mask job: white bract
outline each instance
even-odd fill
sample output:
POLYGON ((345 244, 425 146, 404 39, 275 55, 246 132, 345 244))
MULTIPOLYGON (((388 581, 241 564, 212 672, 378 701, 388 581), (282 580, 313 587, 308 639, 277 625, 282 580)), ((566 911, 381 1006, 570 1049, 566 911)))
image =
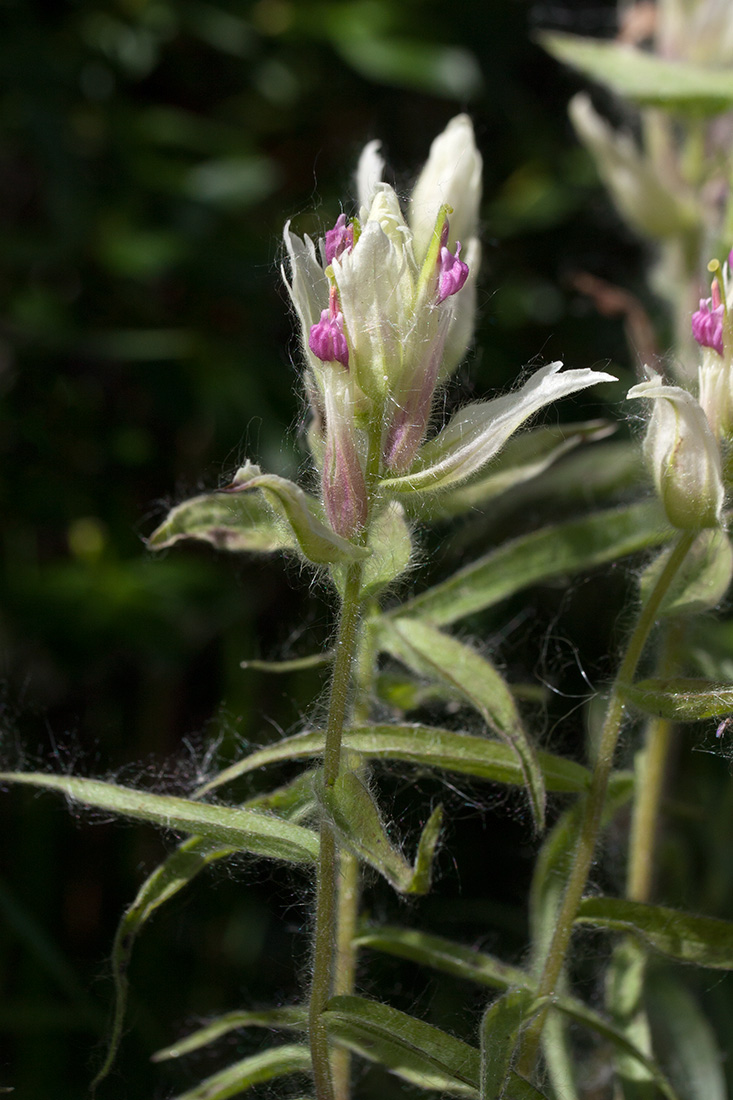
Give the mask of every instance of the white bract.
POLYGON ((644 443, 644 452, 669 521, 678 528, 691 530, 720 526, 722 519, 724 491, 720 450, 702 407, 692 394, 678 386, 664 384, 658 376, 631 388, 627 397, 652 400, 654 404, 644 443))
POLYGON ((350 219, 343 213, 319 243, 295 236, 286 223, 284 234, 290 270, 284 277, 300 323, 301 339, 308 369, 305 387, 314 416, 309 439, 321 476, 323 507, 337 534, 351 539, 368 526, 374 502, 389 496, 442 491, 473 476, 493 458, 513 432, 537 411, 561 397, 613 377, 589 370, 561 372, 559 362, 539 371, 517 392, 461 410, 434 440, 425 443, 436 392, 465 353, 473 336, 475 320, 475 282, 480 261, 478 226, 482 166, 469 117, 460 115, 436 138, 410 197, 405 218, 394 189, 382 180, 384 165, 376 141, 365 146, 357 171, 360 217, 350 219))

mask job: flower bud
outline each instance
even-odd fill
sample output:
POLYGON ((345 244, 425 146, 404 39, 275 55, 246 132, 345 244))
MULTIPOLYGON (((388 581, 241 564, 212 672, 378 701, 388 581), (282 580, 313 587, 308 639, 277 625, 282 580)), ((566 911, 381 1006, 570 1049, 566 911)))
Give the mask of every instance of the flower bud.
POLYGON ((571 100, 569 107, 570 118, 578 136, 593 156, 600 176, 607 187, 616 206, 626 222, 642 235, 656 239, 675 237, 696 227, 699 221, 697 209, 685 191, 682 182, 660 177, 653 163, 638 146, 630 134, 616 131, 595 111, 588 96, 580 93, 571 100))
POLYGON ((656 377, 632 388, 627 397, 651 399, 654 404, 644 443, 644 453, 651 470, 657 490, 670 523, 675 527, 693 530, 721 525, 724 493, 720 450, 702 407, 689 392, 679 387, 665 384, 656 377))

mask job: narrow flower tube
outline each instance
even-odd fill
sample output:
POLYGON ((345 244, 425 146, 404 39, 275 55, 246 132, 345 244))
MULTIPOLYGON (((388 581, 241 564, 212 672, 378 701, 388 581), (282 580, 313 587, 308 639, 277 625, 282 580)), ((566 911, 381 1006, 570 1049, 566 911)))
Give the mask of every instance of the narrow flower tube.
POLYGON ((654 404, 644 443, 644 451, 659 495, 670 523, 677 528, 693 530, 721 526, 724 492, 720 450, 702 407, 689 392, 677 386, 666 385, 656 377, 631 388, 627 397, 652 400, 654 404))

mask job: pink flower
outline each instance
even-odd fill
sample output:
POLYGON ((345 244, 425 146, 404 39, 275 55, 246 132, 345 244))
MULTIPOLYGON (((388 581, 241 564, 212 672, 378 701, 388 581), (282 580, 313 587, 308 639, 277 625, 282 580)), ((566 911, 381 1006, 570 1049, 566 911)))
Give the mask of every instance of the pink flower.
POLYGON ((326 264, 330 265, 334 259, 338 259, 344 252, 350 252, 354 245, 354 229, 353 224, 347 224, 346 216, 342 213, 337 220, 333 228, 325 233, 324 245, 326 264))
POLYGON ((713 298, 700 300, 700 309, 692 314, 692 332, 695 340, 701 346, 714 349, 719 355, 723 356, 723 326, 725 307, 720 301, 719 290, 716 295, 717 280, 713 284, 713 298), (713 303, 717 297, 717 303, 713 303))
POLYGON ((311 327, 309 335, 309 348, 320 359, 325 362, 338 362, 348 369, 349 351, 344 329, 343 315, 339 309, 336 289, 332 286, 329 297, 329 307, 321 312, 321 320, 311 327))
POLYGON ((457 241, 455 257, 444 244, 440 249, 439 266, 438 302, 442 302, 450 296, 455 294, 462 288, 466 281, 469 273, 469 266, 460 259, 461 244, 457 241))

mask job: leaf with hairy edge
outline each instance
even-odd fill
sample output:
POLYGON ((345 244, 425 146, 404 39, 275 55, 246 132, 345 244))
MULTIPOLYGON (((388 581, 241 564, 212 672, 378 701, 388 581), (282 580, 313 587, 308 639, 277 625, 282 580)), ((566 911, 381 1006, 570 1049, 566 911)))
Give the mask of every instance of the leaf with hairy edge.
MULTIPOLYGON (((116 930, 111 962, 115 991, 114 1014, 105 1059, 94 1080, 94 1088, 107 1076, 116 1057, 122 1037, 127 1006, 128 986, 127 972, 136 940, 143 926, 152 916, 158 908, 173 897, 211 863, 236 853, 239 849, 228 844, 223 845, 205 837, 191 836, 184 841, 152 872, 141 886, 132 904, 126 910, 116 930)), ((312 772, 306 772, 297 777, 293 782, 274 791, 260 794, 247 801, 243 808, 275 813, 285 820, 298 821, 315 807, 312 772)))
POLYGON ((427 674, 428 678, 447 684, 479 712, 488 726, 498 734, 516 753, 521 766, 536 825, 542 829, 545 806, 545 792, 543 776, 533 747, 527 737, 509 687, 494 666, 485 658, 457 639, 443 633, 422 620, 414 619, 384 620, 379 629, 379 646, 420 674, 427 674))
MULTIPOLYGON (((370 1061, 379 1063, 401 1078, 424 1089, 442 1091, 451 1095, 479 1097, 480 1055, 477 1049, 437 1028, 386 1005, 355 996, 332 997, 323 1016, 329 1034, 335 1042, 355 1052, 370 1061)), ((545 1100, 543 1094, 517 1076, 512 1074, 510 1095, 515 1100, 545 1100)))
POLYGON ((282 1045, 265 1051, 244 1059, 207 1078, 198 1085, 182 1094, 178 1095, 174 1100, 226 1100, 243 1092, 255 1085, 276 1078, 296 1073, 310 1074, 311 1070, 310 1052, 308 1047, 301 1045, 282 1045))
POLYGON ((332 564, 359 560, 368 557, 369 552, 366 548, 358 546, 336 534, 320 515, 319 501, 307 494, 295 483, 278 475, 262 474, 258 466, 248 463, 237 471, 232 483, 223 492, 232 494, 260 489, 278 514, 286 521, 303 555, 313 564, 332 564))
MULTIPOLYGON (((370 555, 365 564, 361 592, 363 597, 376 596, 403 574, 409 565, 412 552, 412 541, 403 506, 396 499, 386 502, 371 524, 367 544, 370 555)), ((332 566, 333 579, 339 592, 343 594, 345 570, 344 565, 332 566)))
POLYGON ((680 1093, 687 1100, 727 1100, 728 1095, 723 1068, 725 1059, 719 1047, 714 1031, 691 992, 673 975, 653 968, 647 976, 645 997, 652 1033, 655 1053, 680 1093))
POLYGON ((231 849, 295 863, 311 863, 318 857, 318 835, 312 830, 254 810, 212 805, 177 797, 157 795, 96 780, 38 773, 4 772, 0 774, 0 783, 18 783, 60 792, 73 801, 94 808, 152 823, 167 830, 199 836, 231 849))
POLYGON ((489 463, 521 425, 538 411, 554 401, 598 383, 617 380, 614 376, 586 369, 561 372, 562 362, 555 362, 539 370, 517 391, 492 400, 469 405, 457 412, 435 438, 420 448, 414 468, 403 476, 383 479, 379 486, 387 493, 409 494, 438 492, 459 484, 478 472, 489 463))
MULTIPOLYGON (((536 980, 526 971, 510 965, 487 954, 444 938, 414 930, 387 926, 361 932, 355 939, 355 945, 387 953, 487 987, 507 990, 513 987, 525 989, 531 993, 536 992, 536 980)), ((651 1072, 660 1091, 670 1100, 677 1100, 674 1090, 656 1065, 630 1042, 622 1032, 600 1014, 575 997, 559 994, 552 998, 551 1013, 571 1020, 597 1034, 624 1053, 636 1059, 651 1072)))
POLYGON ((230 494, 215 492, 194 497, 173 508, 166 518, 146 540, 148 548, 161 551, 184 539, 196 539, 208 542, 218 549, 233 551, 270 552, 296 549, 295 539, 273 516, 265 501, 256 495, 235 497, 230 494))
POLYGON ((308 1011, 306 1007, 294 1006, 287 1006, 282 1008, 258 1011, 237 1011, 228 1013, 213 1020, 172 1045, 154 1053, 150 1059, 154 1062, 162 1062, 167 1060, 176 1059, 210 1044, 235 1030, 253 1027, 259 1027, 278 1030, 306 1031, 308 1024, 308 1011))
POLYGON ((509 1097, 508 1087, 510 1082, 512 1060, 514 1056, 520 1031, 547 1003, 548 997, 538 998, 530 989, 521 988, 509 990, 490 1005, 485 1012, 480 1028, 481 1046, 481 1075, 480 1092, 481 1100, 499 1100, 503 1097, 509 1097))
POLYGON ((343 770, 331 787, 318 780, 315 786, 316 792, 344 845, 385 877, 398 892, 409 894, 423 894, 429 891, 433 855, 437 844, 442 818, 442 807, 436 807, 421 833, 414 868, 391 843, 374 798, 360 778, 352 770, 343 770))
POLYGON ((529 480, 537 477, 570 451, 583 443, 602 439, 615 430, 615 426, 603 421, 592 421, 587 423, 544 426, 527 431, 510 438, 491 466, 489 472, 464 484, 435 496, 422 496, 413 500, 408 496, 404 501, 408 508, 414 503, 415 517, 422 523, 453 517, 484 506, 487 502, 529 480))
POLYGON ((729 109, 733 103, 733 74, 726 70, 679 60, 664 58, 625 44, 555 32, 539 34, 538 41, 556 59, 579 70, 586 76, 643 105, 654 105, 677 110, 686 109, 703 113, 713 113, 729 109))
POLYGON ((692 722, 727 715, 733 712, 733 684, 694 678, 650 678, 622 687, 624 698, 641 711, 673 721, 692 722))
MULTIPOLYGON (((354 751, 369 759, 400 761, 516 786, 524 785, 524 773, 514 750, 505 743, 473 735, 423 725, 405 724, 401 725, 377 725, 345 730, 342 742, 344 749, 354 751)), ((222 785, 269 764, 321 756, 325 741, 324 731, 318 730, 296 735, 260 749, 225 769, 195 792, 197 798, 222 785)), ((579 793, 586 790, 590 781, 590 772, 578 763, 540 750, 537 757, 548 791, 579 793)))
POLYGON ((675 959, 707 968, 727 970, 733 969, 733 923, 714 918, 698 916, 664 907, 621 899, 602 897, 589 897, 582 900, 576 919, 576 923, 627 933, 638 937, 658 951, 675 959))
POLYGON ((421 617, 438 626, 444 626, 492 606, 528 586, 585 570, 670 541, 674 533, 665 520, 657 502, 647 502, 592 514, 584 518, 550 526, 508 542, 457 572, 447 580, 399 606, 384 617, 421 617))

